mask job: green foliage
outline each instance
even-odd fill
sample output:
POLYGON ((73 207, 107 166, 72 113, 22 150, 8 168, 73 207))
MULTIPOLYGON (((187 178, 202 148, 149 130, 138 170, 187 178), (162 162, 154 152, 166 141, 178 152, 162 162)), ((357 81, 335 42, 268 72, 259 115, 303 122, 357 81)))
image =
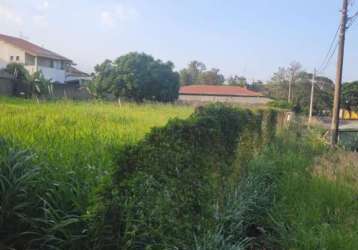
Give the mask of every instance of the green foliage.
POLYGON ((220 85, 224 83, 225 79, 225 78, 221 73, 220 75, 220 70, 214 68, 210 70, 207 70, 205 64, 197 61, 193 61, 189 63, 188 67, 180 71, 180 83, 182 86, 189 85, 220 85))
POLYGON ((110 176, 118 150, 126 144, 131 144, 139 140, 154 126, 161 126, 166 123, 169 118, 179 117, 186 118, 193 110, 189 107, 180 107, 169 105, 142 105, 124 104, 120 106, 108 103, 77 103, 65 101, 42 103, 38 104, 31 100, 0 98, 0 136, 6 138, 0 150, 0 178, 5 184, 0 186, 1 205, 0 248, 14 247, 18 249, 96 249, 91 239, 97 237, 92 211, 92 207, 99 202, 95 194, 110 176), (31 152, 22 149, 31 148, 31 152))
POLYGON ((281 109, 292 110, 293 108, 293 104, 288 102, 284 100, 273 100, 275 101, 271 101, 268 105, 273 108, 277 108, 281 109))
POLYGON ((19 81, 26 82, 30 79, 30 75, 29 73, 24 66, 24 65, 17 63, 11 63, 6 66, 5 71, 10 74, 13 78, 14 79, 19 81))
POLYGON ((138 101, 142 101, 147 100, 165 102, 171 102, 176 100, 178 96, 179 86, 179 74, 173 71, 174 65, 170 62, 163 62, 159 60, 155 60, 152 56, 142 53, 130 53, 116 59, 114 62, 107 60, 100 65, 97 65, 95 69, 96 70, 95 79, 90 83, 88 87, 92 94, 97 97, 103 97, 106 93, 110 93, 118 97, 126 97, 138 101))
POLYGON ((228 80, 228 84, 231 85, 236 86, 247 87, 248 85, 247 79, 245 77, 241 76, 233 75, 235 76, 231 76, 228 80))
POLYGON ((126 148, 120 153, 117 170, 114 176, 112 188, 104 193, 104 206, 100 208, 102 221, 107 226, 101 226, 107 230, 101 233, 110 241, 101 240, 102 244, 133 249, 141 249, 145 246, 150 249, 191 249, 195 244, 195 236, 202 235, 206 228, 211 228, 215 222, 215 206, 221 207, 224 201, 222 194, 230 187, 230 183, 236 183, 234 163, 237 147, 244 130, 249 129, 256 131, 261 130, 261 121, 251 112, 219 105, 215 105, 200 109, 187 120, 172 120, 166 127, 154 129, 144 140, 137 144, 126 148))
POLYGON ((35 165, 36 156, 28 151, 21 150, 14 148, 6 142, 1 139, 0 144, 0 243, 1 249, 78 249, 76 246, 85 236, 78 230, 84 227, 81 224, 81 219, 75 212, 73 205, 66 207, 66 203, 76 191, 66 188, 72 184, 69 182, 64 186, 57 185, 53 183, 54 179, 48 179, 49 175, 44 175, 44 169, 39 166, 35 165))
MULTIPOLYGON (((276 72, 269 83, 265 85, 265 91, 269 97, 279 100, 288 100, 289 83, 291 80, 292 86, 292 96, 291 103, 297 109, 306 112, 309 110, 312 81, 312 74, 301 70, 301 66, 298 64, 294 64, 287 68, 279 68, 278 72, 276 72)), ((333 102, 333 93, 334 85, 331 79, 321 76, 317 76, 316 79, 313 109, 314 113, 320 115, 330 112, 333 102)))
POLYGON ((322 146, 317 147, 316 142, 311 139, 315 136, 310 134, 306 136, 298 138, 286 133, 284 140, 278 146, 280 150, 276 149, 279 153, 273 158, 282 172, 279 184, 278 198, 272 211, 272 222, 276 229, 275 237, 284 249, 290 248, 297 249, 355 249, 358 243, 357 238, 358 229, 357 204, 354 200, 358 193, 345 184, 339 181, 333 182, 322 177, 313 175, 310 166, 313 162, 314 156, 322 152, 322 146))
POLYGON ((343 84, 342 89, 342 107, 346 108, 346 109, 354 111, 358 111, 358 81, 354 81, 356 82, 352 82, 343 84))
POLYGON ((199 78, 201 74, 205 71, 206 71, 206 66, 204 63, 197 61, 194 61, 190 62, 187 68, 180 71, 180 82, 181 86, 198 84, 199 78))
POLYGON ((39 97, 49 97, 53 95, 53 86, 51 80, 48 80, 46 79, 41 71, 38 71, 31 75, 28 81, 29 81, 31 88, 32 93, 31 94, 36 96, 39 97))

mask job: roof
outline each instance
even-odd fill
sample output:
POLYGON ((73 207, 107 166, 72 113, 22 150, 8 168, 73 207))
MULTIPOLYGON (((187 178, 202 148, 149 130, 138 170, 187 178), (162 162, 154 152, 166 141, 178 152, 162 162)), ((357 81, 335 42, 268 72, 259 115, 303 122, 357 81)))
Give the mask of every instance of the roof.
POLYGON ((80 77, 90 77, 90 75, 84 72, 83 72, 72 66, 70 66, 67 70, 67 76, 80 77))
POLYGON ((24 50, 30 54, 37 56, 54 59, 61 60, 69 61, 73 61, 69 59, 51 51, 41 47, 23 39, 5 35, 4 34, 0 34, 0 40, 19 48, 24 50))
POLYGON ((243 87, 233 86, 225 86, 205 85, 192 85, 188 86, 184 86, 180 88, 179 93, 179 94, 186 95, 203 95, 224 96, 234 96, 255 97, 262 97, 264 96, 260 93, 256 92, 243 87))

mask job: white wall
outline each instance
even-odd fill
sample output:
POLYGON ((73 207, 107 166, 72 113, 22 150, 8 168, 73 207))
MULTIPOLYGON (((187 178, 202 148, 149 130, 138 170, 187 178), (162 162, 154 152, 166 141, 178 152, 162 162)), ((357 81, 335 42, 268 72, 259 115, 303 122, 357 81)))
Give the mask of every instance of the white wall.
POLYGON ((42 72, 45 78, 56 82, 63 83, 65 82, 66 75, 64 70, 63 70, 52 68, 38 66, 38 70, 42 72))
POLYGON ((25 51, 22 50, 11 45, 0 40, 0 66, 6 65, 12 61, 10 61, 10 57, 13 56, 14 60, 12 62, 21 63, 25 63, 25 51), (16 57, 19 56, 19 61, 16 61, 16 57))

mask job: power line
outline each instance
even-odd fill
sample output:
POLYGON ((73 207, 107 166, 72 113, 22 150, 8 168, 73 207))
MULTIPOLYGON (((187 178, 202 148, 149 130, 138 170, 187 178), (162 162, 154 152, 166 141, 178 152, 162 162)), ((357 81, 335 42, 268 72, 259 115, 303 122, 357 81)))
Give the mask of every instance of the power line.
POLYGON ((354 23, 357 19, 358 17, 358 10, 354 15, 348 18, 347 29, 349 29, 354 23))
POLYGON ((322 73, 325 70, 334 54, 337 48, 338 44, 336 41, 338 36, 341 25, 339 25, 335 34, 330 45, 329 49, 326 54, 323 61, 320 66, 318 71, 322 73), (333 53, 332 54, 332 49, 333 49, 333 53), (333 48, 334 47, 334 50, 333 48))
MULTIPOLYGON (((318 72, 322 73, 326 70, 329 65, 332 58, 335 54, 336 51, 338 47, 338 42, 336 41, 338 36, 341 25, 339 25, 337 30, 335 34, 325 57, 319 68, 318 72)), ((355 14, 348 18, 347 27, 346 29, 349 29, 358 19, 358 10, 355 14)), ((350 7, 353 7, 355 3, 355 0, 349 0, 349 3, 350 7)))
POLYGON ((334 47, 334 48, 331 53, 327 59, 326 63, 323 65, 322 66, 321 70, 320 68, 320 73, 322 73, 326 70, 330 63, 337 50, 339 44, 337 41, 334 47))

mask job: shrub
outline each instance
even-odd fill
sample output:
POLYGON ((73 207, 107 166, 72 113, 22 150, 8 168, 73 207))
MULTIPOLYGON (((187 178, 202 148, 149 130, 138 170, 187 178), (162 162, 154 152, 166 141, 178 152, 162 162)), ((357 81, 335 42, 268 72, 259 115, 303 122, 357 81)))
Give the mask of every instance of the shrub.
POLYGON ((212 105, 206 108, 199 108, 188 120, 171 120, 166 127, 153 129, 149 135, 142 141, 135 145, 126 147, 120 154, 118 166, 113 179, 113 186, 103 194, 104 199, 101 217, 104 223, 102 235, 111 241, 109 245, 101 238, 102 245, 121 247, 132 249, 191 249, 195 244, 195 237, 203 234, 206 229, 212 227, 215 223, 215 207, 221 209, 225 199, 224 194, 234 180, 230 180, 236 170, 234 164, 237 147, 244 130, 261 131, 261 119, 258 115, 251 112, 219 105, 212 105))

